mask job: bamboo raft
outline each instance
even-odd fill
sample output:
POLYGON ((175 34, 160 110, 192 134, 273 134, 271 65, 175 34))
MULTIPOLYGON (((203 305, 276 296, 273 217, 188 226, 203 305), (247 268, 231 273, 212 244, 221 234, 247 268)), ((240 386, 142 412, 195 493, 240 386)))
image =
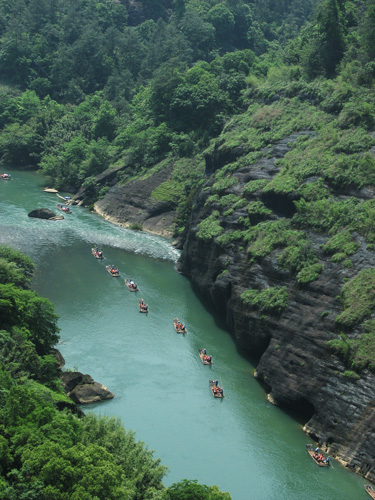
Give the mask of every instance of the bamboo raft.
POLYGON ((137 284, 133 282, 134 284, 134 286, 131 285, 132 280, 128 278, 127 277, 124 281, 126 285, 130 292, 135 292, 139 291, 137 284))
POLYGON ((179 325, 181 322, 177 319, 179 318, 174 318, 173 320, 173 324, 175 329, 177 333, 182 334, 188 333, 186 329, 187 328, 180 328, 176 325, 179 325))
POLYGON ((203 364, 208 365, 212 365, 213 363, 212 356, 208 356, 204 353, 205 349, 199 349, 199 355, 201 360, 203 364), (205 355, 206 356, 206 360, 205 357, 205 355))
POLYGON ((224 398, 224 394, 223 389, 218 386, 214 380, 209 380, 209 383, 210 389, 212 393, 215 398, 224 398))
POLYGON ((329 461, 325 461, 326 459, 324 461, 320 461, 316 459, 315 455, 315 451, 313 448, 312 444, 306 444, 306 447, 307 451, 316 464, 320 467, 329 467, 330 465, 329 461))
POLYGON ((139 312, 142 313, 148 313, 149 311, 148 305, 143 301, 143 299, 142 298, 139 302, 139 312))
POLYGON ((370 485, 364 485, 364 487, 366 491, 371 497, 372 498, 375 500, 375 492, 374 488, 370 485))
POLYGON ((61 204, 57 204, 57 206, 58 210, 59 210, 66 214, 71 214, 72 212, 70 208, 69 207, 65 207, 61 204))
POLYGON ((108 265, 107 264, 106 269, 111 276, 114 277, 119 277, 120 275, 119 271, 117 269, 113 269, 112 266, 108 265), (112 272, 113 271, 115 272, 112 272))
POLYGON ((103 252, 94 248, 91 248, 92 253, 95 258, 98 259, 102 259, 104 258, 103 253, 103 252))

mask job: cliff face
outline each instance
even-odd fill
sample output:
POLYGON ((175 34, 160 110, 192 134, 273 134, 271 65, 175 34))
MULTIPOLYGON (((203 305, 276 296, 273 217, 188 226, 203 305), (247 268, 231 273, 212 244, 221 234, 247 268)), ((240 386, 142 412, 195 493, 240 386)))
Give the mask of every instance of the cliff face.
POLYGON ((144 179, 140 178, 129 182, 123 185, 118 184, 114 184, 104 198, 96 202, 94 208, 100 215, 113 222, 123 226, 155 233, 167 237, 171 237, 173 233, 171 228, 175 214, 175 203, 168 201, 163 201, 155 199, 152 195, 153 190, 154 190, 170 178, 172 171, 172 167, 167 167, 144 179))
MULTIPOLYGON (((199 236, 200 225, 217 207, 208 201, 213 192, 213 182, 208 181, 207 186, 197 198, 190 218, 187 236, 179 263, 179 271, 188 276, 203 295, 213 303, 219 313, 223 314, 237 344, 254 359, 258 360, 255 375, 264 385, 271 401, 283 407, 296 410, 306 419, 305 429, 309 435, 329 449, 329 453, 357 472, 375 482, 375 412, 374 375, 367 371, 362 371, 360 377, 353 378, 341 360, 328 350, 327 341, 337 337, 336 316, 342 312, 342 303, 338 296, 345 281, 357 275, 361 269, 374 267, 375 263, 374 251, 367 250, 363 238, 356 234, 357 251, 351 258, 352 268, 331 261, 321 248, 329 236, 312 232, 308 234, 310 243, 324 269, 317 280, 300 285, 292 272, 281 268, 278 259, 281 250, 274 250, 263 258, 250 261, 244 245, 240 242, 222 243, 217 238, 205 239, 199 236), (285 286, 288 294, 288 306, 278 313, 268 313, 247 305, 240 296, 248 288, 257 290, 285 286)), ((312 136, 309 132, 291 135, 279 142, 253 165, 241 168, 231 175, 233 186, 224 191, 224 195, 242 195, 245 184, 253 180, 272 180, 280 170, 277 160, 283 157, 300 135, 312 136)), ((293 202, 297 197, 295 192, 288 195, 254 192, 249 199, 262 200, 265 206, 272 209, 272 217, 276 220, 290 220, 295 211, 293 202)), ((220 219, 220 225, 226 231, 240 227, 240 221, 246 214, 246 208, 238 208, 220 219)), ((206 159, 207 171, 210 175, 227 162, 234 160, 215 149, 206 159)))

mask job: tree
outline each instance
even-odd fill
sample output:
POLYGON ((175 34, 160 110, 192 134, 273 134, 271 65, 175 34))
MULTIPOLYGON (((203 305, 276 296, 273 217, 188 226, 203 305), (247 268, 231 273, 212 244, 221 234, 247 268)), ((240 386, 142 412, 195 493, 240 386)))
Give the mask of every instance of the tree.
POLYGON ((218 3, 209 10, 207 14, 207 19, 215 28, 217 37, 222 43, 230 41, 233 29, 235 25, 234 15, 233 14, 224 3, 218 3))
POLYGON ((108 138, 110 141, 114 138, 118 122, 117 117, 116 111, 113 107, 108 101, 104 101, 100 106, 99 110, 94 120, 93 127, 93 131, 95 138, 104 137, 108 138))
POLYGON ((320 4, 315 25, 309 27, 304 31, 305 37, 305 45, 302 60, 308 75, 311 79, 321 74, 331 79, 336 73, 336 69, 344 54, 345 44, 343 17, 338 0, 326 0, 320 4))
POLYGON ((207 60, 211 51, 215 48, 215 29, 213 25, 202 18, 201 14, 195 10, 188 10, 183 17, 180 23, 181 30, 185 35, 193 49, 193 55, 195 60, 202 59, 207 60))
POLYGON ((175 483, 167 489, 166 500, 231 500, 229 493, 221 492, 217 486, 208 487, 208 486, 199 484, 196 480, 192 481, 186 479, 178 483, 175 483))
POLYGON ((28 338, 34 344, 38 354, 43 355, 48 354, 50 350, 59 340, 57 322, 58 317, 55 313, 52 303, 47 299, 41 298, 34 292, 27 290, 21 290, 10 284, 0 285, 0 329, 8 330, 15 326, 25 329, 28 338))
POLYGON ((361 29, 360 31, 363 44, 369 59, 375 59, 375 0, 368 0, 366 5, 367 9, 363 20, 361 24, 361 29))
POLYGON ((8 283, 12 283, 20 287, 25 288, 30 282, 35 266, 30 258, 19 251, 10 247, 7 245, 0 245, 0 283, 4 284, 8 283))

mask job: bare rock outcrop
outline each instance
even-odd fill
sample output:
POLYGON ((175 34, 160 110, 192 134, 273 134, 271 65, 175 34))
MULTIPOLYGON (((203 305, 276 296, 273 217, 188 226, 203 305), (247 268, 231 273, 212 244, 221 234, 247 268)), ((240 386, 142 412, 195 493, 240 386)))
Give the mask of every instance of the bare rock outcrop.
POLYGON ((80 372, 61 372, 60 378, 62 381, 65 392, 76 404, 88 404, 106 400, 114 398, 114 394, 107 389, 104 385, 94 381, 90 375, 85 375, 80 372))
POLYGON ((176 203, 172 201, 164 201, 153 198, 152 192, 164 182, 170 179, 172 172, 172 167, 168 167, 143 179, 138 179, 127 183, 123 185, 116 185, 112 187, 104 198, 96 202, 94 208, 101 215, 111 221, 126 227, 133 227, 162 235, 167 237, 172 235, 171 227, 175 216, 176 203))

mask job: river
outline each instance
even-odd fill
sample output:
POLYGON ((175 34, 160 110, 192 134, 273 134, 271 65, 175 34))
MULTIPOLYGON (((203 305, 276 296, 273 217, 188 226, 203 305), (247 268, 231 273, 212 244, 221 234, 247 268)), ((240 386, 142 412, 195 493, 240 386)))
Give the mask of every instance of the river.
POLYGON ((83 408, 101 415, 120 417, 126 428, 134 431, 137 438, 147 444, 170 470, 163 483, 167 486, 184 478, 195 479, 204 484, 217 484, 222 491, 229 491, 233 500, 307 500, 364 500, 369 498, 363 487, 366 482, 334 461, 331 468, 318 468, 305 451, 305 443, 311 442, 301 429, 303 424, 268 402, 265 393, 253 376, 254 366, 239 352, 225 327, 212 310, 201 302, 187 279, 175 270, 179 254, 168 241, 145 233, 132 231, 113 225, 82 207, 73 207, 73 213, 56 222, 27 218, 28 211, 45 206, 56 212, 57 196, 42 192, 43 178, 32 172, 11 171, 12 181, 0 181, 0 243, 6 243, 28 254, 37 263, 33 287, 40 295, 51 299, 60 317, 59 321, 61 341, 58 347, 66 360, 66 367, 88 373, 115 393, 115 399, 83 408), (209 389, 209 377, 222 381, 226 397, 222 400, 214 399, 209 389), (204 366, 198 356, 198 348, 205 348, 213 356, 214 366, 204 366), (177 335, 171 322, 175 316, 187 324, 188 335, 177 335), (138 283, 141 293, 129 293, 124 283, 124 277, 131 277, 138 283), (104 261, 95 260, 90 250, 94 244, 101 246, 105 257, 104 261), (141 295, 149 305, 150 311, 147 315, 138 313, 138 299, 141 295), (114 264, 121 273, 121 278, 112 278, 105 270, 106 264, 114 264))

